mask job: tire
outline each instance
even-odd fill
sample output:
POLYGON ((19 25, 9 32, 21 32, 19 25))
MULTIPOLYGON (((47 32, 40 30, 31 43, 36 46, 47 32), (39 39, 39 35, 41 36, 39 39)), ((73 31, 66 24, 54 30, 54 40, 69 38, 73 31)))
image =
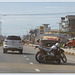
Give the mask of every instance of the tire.
POLYGON ((3 48, 3 53, 6 53, 8 51, 4 49, 3 48))
POLYGON ((68 62, 67 61, 67 59, 64 53, 62 53, 61 56, 63 58, 61 58, 64 63, 68 62))
POLYGON ((45 61, 45 57, 43 57, 44 53, 40 52, 36 52, 38 53, 35 55, 36 62, 37 61, 40 63, 44 63, 45 61))
POLYGON ((18 51, 20 52, 21 55, 23 50, 18 51))

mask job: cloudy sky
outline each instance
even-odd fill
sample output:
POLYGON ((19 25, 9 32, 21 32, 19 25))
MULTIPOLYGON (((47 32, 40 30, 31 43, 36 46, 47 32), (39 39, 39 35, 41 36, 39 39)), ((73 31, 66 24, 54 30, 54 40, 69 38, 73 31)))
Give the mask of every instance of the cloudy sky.
POLYGON ((2 32, 1 30, 2 35, 13 35, 11 34, 16 35, 22 35, 20 36, 25 35, 29 32, 30 29, 35 29, 37 27, 41 26, 43 24, 50 24, 52 30, 53 29, 59 29, 59 25, 58 23, 60 22, 60 18, 63 17, 67 16, 68 15, 75 15, 75 2, 0 2, 0 16, 2 24, 1 26, 2 28, 2 32))

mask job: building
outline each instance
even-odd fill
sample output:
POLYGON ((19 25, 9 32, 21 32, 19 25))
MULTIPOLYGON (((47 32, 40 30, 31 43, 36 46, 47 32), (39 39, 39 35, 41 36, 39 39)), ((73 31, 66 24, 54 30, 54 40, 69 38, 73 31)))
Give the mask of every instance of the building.
POLYGON ((44 30, 44 32, 50 32, 51 27, 47 27, 51 24, 43 24, 44 30))
POLYGON ((59 30, 57 29, 50 29, 50 31, 49 32, 45 32, 45 34, 59 34, 59 30))
POLYGON ((75 15, 68 15, 65 17, 61 17, 61 21, 59 26, 60 30, 64 31, 64 32, 69 34, 69 36, 74 37, 75 37, 75 15))
MULTIPOLYGON (((50 27, 47 26, 50 24, 42 24, 41 26, 36 28, 32 31, 30 31, 30 35, 35 37, 35 41, 37 41, 39 39, 47 32, 49 33, 50 31, 50 27)), ((32 36, 31 40, 33 38, 32 36)))

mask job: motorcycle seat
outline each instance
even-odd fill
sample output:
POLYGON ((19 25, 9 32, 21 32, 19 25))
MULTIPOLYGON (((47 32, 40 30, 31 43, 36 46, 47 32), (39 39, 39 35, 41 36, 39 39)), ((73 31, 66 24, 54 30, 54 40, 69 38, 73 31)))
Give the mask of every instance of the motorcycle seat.
POLYGON ((47 48, 44 48, 46 47, 39 46, 39 48, 43 49, 45 51, 49 51, 51 49, 47 48))

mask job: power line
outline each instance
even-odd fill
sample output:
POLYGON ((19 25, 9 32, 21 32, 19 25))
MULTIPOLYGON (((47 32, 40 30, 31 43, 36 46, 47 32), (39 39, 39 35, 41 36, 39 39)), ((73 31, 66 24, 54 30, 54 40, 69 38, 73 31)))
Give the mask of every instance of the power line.
POLYGON ((59 12, 57 13, 40 13, 34 14, 36 13, 32 14, 0 14, 0 16, 20 16, 33 15, 53 15, 66 14, 73 14, 74 13, 75 15, 75 12, 59 12))

